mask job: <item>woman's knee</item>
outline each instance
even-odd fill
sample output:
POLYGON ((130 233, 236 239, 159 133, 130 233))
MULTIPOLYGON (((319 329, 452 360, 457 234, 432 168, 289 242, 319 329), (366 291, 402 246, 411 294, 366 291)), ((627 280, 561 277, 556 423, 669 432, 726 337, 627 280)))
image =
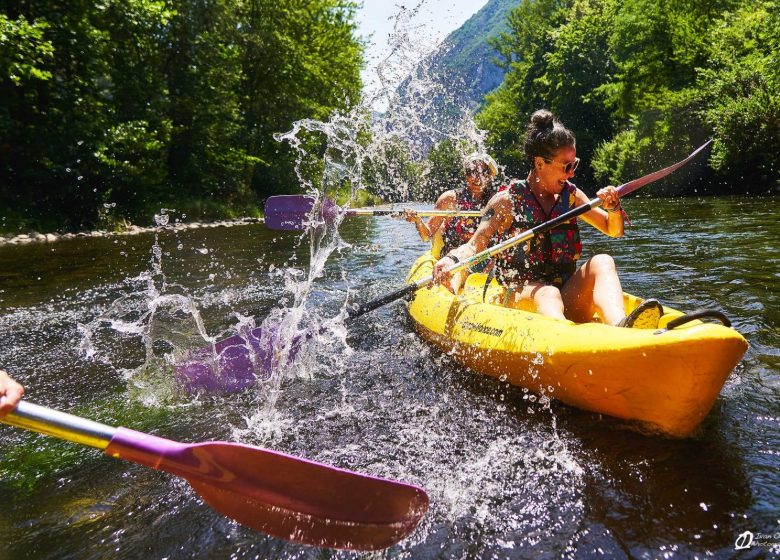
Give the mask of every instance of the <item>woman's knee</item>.
POLYGON ((553 286, 546 285, 540 287, 534 291, 533 298, 537 303, 542 303, 563 306, 563 303, 561 293, 559 289, 553 286))
POLYGON ((595 274, 599 274, 603 273, 614 274, 616 271, 616 266, 613 258, 607 254, 599 254, 592 257, 589 261, 589 266, 595 274))

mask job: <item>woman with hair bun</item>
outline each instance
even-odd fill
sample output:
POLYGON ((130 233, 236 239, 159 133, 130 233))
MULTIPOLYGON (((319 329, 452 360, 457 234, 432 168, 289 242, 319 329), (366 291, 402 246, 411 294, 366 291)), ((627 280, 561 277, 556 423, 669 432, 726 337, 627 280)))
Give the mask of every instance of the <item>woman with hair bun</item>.
MULTIPOLYGON (((604 323, 612 325, 654 329, 662 313, 661 305, 655 300, 647 300, 626 318, 624 308, 622 287, 612 257, 605 254, 594 255, 578 268, 577 263, 582 249, 577 221, 576 217, 570 221, 495 256, 495 272, 497 280, 506 287, 506 304, 511 307, 523 307, 547 316, 579 322, 588 322, 596 312, 604 323)), ((447 268, 495 244, 557 217, 574 208, 589 203, 588 197, 571 182, 580 160, 576 156, 575 136, 547 110, 541 109, 533 114, 525 136, 524 149, 530 169, 526 180, 511 179, 489 202, 485 210, 486 217, 470 240, 446 253, 435 265, 433 270, 434 282, 449 286, 447 268)), ((621 237, 624 231, 624 216, 615 186, 607 186, 596 193, 603 203, 580 216, 585 222, 612 237, 621 237)))

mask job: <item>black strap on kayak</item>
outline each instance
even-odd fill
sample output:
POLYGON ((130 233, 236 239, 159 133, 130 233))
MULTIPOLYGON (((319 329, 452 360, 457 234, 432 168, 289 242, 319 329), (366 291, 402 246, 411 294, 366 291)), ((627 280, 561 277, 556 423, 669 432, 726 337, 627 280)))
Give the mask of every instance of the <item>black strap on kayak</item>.
POLYGON ((725 327, 731 327, 731 322, 722 312, 714 310, 698 310, 672 320, 666 325, 666 330, 671 330, 684 324, 694 320, 705 319, 715 319, 720 321, 725 327))
POLYGON ((491 259, 486 266, 487 270, 486 280, 483 288, 482 299, 482 303, 485 303, 486 295, 489 287, 492 281, 495 276, 495 272, 496 268, 494 260, 491 259))

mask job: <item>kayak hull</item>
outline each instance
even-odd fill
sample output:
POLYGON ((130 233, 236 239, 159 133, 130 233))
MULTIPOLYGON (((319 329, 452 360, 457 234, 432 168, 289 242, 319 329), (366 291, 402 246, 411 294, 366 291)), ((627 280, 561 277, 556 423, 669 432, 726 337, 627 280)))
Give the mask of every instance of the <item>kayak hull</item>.
MULTIPOLYGON (((545 317, 529 311, 508 308, 488 302, 501 299, 502 288, 493 281, 483 302, 485 274, 472 274, 458 297, 439 286, 418 290, 408 305, 409 312, 421 336, 468 368, 561 401, 578 408, 639 423, 643 429, 673 437, 688 437, 696 430, 713 406, 726 380, 747 350, 747 341, 736 330, 717 324, 692 321, 670 331, 662 327, 683 313, 667 308, 657 330, 618 328, 596 322, 581 324, 545 317)), ((408 282, 430 276, 434 260, 429 252, 416 261, 410 272, 408 282)), ((631 310, 641 300, 626 293, 626 309, 631 310)))

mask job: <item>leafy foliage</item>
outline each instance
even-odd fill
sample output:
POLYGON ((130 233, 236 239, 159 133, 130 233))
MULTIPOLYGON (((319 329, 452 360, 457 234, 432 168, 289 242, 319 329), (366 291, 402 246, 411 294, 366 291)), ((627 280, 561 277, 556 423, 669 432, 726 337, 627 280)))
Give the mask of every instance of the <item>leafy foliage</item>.
POLYGON ((124 217, 145 222, 162 206, 173 206, 192 215, 207 212, 230 213, 238 209, 250 211, 267 195, 296 189, 290 154, 273 139, 273 134, 287 130, 295 119, 325 117, 332 109, 349 107, 359 96, 362 47, 354 37, 356 4, 349 0, 205 0, 104 0, 99 3, 32 1, 0 2, 0 220, 0 229, 24 226, 77 229, 93 226, 107 212, 117 221, 124 217))
POLYGON ((712 43, 711 57, 699 74, 697 95, 701 108, 699 115, 707 126, 712 129, 717 140, 713 153, 712 164, 716 171, 726 174, 731 170, 741 169, 745 176, 744 186, 750 188, 761 187, 773 179, 777 185, 779 172, 776 161, 780 148, 780 36, 780 6, 775 2, 756 2, 725 15, 711 35, 712 43))
POLYGON ((488 143, 511 173, 523 174, 528 166, 523 160, 521 141, 530 114, 539 107, 549 108, 578 135, 578 149, 585 164, 581 169, 586 182, 611 182, 615 184, 674 161, 711 136, 715 140, 706 183, 731 185, 730 189, 765 191, 777 186, 780 173, 772 161, 780 146, 780 58, 778 6, 774 1, 720 0, 524 0, 509 16, 509 31, 496 40, 496 47, 507 62, 507 74, 501 87, 488 97, 486 105, 478 115, 478 123, 489 131, 488 143))

